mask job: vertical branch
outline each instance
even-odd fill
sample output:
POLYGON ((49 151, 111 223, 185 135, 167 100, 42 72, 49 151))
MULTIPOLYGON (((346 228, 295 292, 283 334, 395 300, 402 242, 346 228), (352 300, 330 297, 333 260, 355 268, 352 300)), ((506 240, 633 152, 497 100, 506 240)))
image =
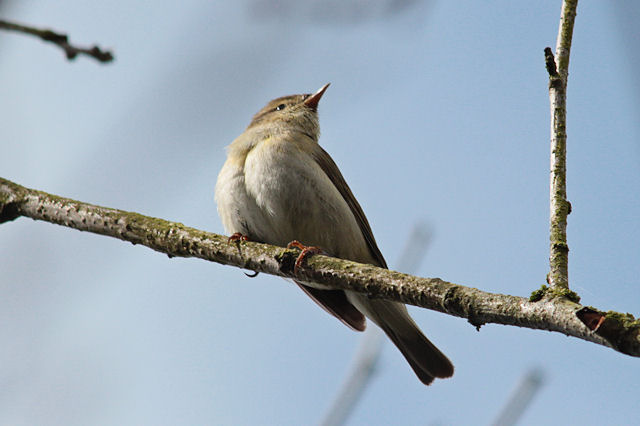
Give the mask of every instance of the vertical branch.
POLYGON ((568 256, 569 250, 566 233, 567 217, 571 210, 571 205, 567 200, 566 183, 566 94, 571 43, 578 0, 563 0, 562 9, 556 48, 556 59, 550 48, 545 48, 545 57, 547 70, 549 74, 549 87, 551 119, 550 196, 550 269, 548 280, 550 287, 558 289, 568 289, 568 256))

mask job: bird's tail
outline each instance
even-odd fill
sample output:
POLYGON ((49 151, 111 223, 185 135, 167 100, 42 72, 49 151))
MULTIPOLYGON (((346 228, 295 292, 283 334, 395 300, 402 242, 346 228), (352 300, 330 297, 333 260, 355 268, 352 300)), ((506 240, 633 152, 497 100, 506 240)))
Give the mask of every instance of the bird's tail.
POLYGON ((454 367, 448 358, 423 334, 409 315, 404 304, 377 299, 371 299, 364 295, 348 292, 348 298, 353 304, 382 329, 404 356, 418 377, 424 384, 428 385, 436 378, 446 378, 453 375, 454 367))

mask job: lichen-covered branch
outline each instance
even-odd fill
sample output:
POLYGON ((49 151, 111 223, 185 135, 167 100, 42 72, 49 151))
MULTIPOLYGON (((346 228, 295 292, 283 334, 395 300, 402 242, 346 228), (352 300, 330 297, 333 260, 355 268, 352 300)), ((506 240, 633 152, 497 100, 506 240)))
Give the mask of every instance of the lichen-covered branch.
POLYGON ((129 212, 97 206, 26 188, 0 177, 0 224, 23 216, 112 237, 146 246, 170 256, 194 257, 269 274, 325 284, 340 289, 347 289, 368 294, 373 297, 398 301, 464 318, 477 327, 489 323, 508 325, 559 332, 564 334, 611 347, 629 355, 640 356, 640 323, 632 317, 614 313, 605 314, 591 308, 586 308, 553 292, 537 291, 535 299, 490 293, 435 278, 421 278, 372 266, 324 256, 312 256, 296 274, 293 268, 298 252, 274 246, 249 242, 229 243, 227 237, 198 230, 180 224, 129 212))
POLYGON ((114 58, 112 52, 107 50, 103 50, 96 45, 85 48, 76 46, 71 44, 66 34, 58 33, 48 29, 41 29, 2 20, 0 20, 0 29, 3 29, 36 36, 44 41, 53 43, 64 50, 67 59, 72 60, 76 58, 80 54, 92 57, 100 62, 104 63, 111 62, 114 58))
POLYGON ((549 90, 551 115, 550 202, 550 271, 548 277, 548 282, 552 289, 568 289, 569 285, 568 274, 568 258, 569 250, 566 231, 567 223, 567 217, 571 210, 571 204, 567 201, 566 184, 566 94, 571 43, 577 5, 577 0, 563 0, 562 9, 556 48, 556 59, 550 48, 545 48, 545 57, 546 67, 549 74, 549 90))

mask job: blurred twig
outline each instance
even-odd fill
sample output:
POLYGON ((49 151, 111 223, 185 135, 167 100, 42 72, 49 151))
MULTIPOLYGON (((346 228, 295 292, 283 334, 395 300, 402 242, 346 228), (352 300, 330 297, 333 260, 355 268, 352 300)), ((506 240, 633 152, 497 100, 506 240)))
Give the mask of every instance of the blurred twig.
POLYGON ((370 327, 365 333, 361 341, 360 345, 353 363, 342 386, 336 396, 332 405, 326 415, 322 423, 323 426, 334 426, 344 424, 348 417, 352 412, 363 394, 366 387, 376 370, 376 366, 380 357, 382 347, 384 340, 384 336, 381 330, 376 327, 370 327))
MULTIPOLYGON (((344 424, 348 417, 354 409, 376 370, 376 365, 379 361, 384 339, 384 335, 378 327, 369 327, 365 333, 362 339, 351 369, 347 376, 332 405, 325 417, 322 424, 326 426, 334 426, 344 424)), ((414 274, 417 270, 426 253, 431 236, 429 229, 425 224, 419 223, 414 225, 400 257, 397 270, 414 274)))
POLYGON ((260 21, 271 20, 276 20, 289 23, 312 22, 316 24, 353 25, 378 20, 386 20, 409 10, 414 14, 420 14, 419 5, 432 3, 428 0, 317 0, 249 0, 248 5, 248 11, 251 17, 260 21))
POLYGON ((540 369, 536 368, 529 370, 522 379, 519 385, 513 392, 504 408, 495 421, 492 426, 511 426, 515 425, 530 403, 537 392, 540 388, 544 381, 544 375, 540 369))
POLYGON ((41 29, 2 20, 0 20, 0 29, 3 29, 31 35, 38 37, 44 41, 52 43, 64 50, 67 59, 71 60, 75 59, 78 55, 85 55, 93 58, 100 62, 105 63, 111 62, 114 58, 113 54, 108 50, 103 50, 96 45, 86 48, 76 46, 71 44, 66 34, 58 33, 48 29, 41 29))

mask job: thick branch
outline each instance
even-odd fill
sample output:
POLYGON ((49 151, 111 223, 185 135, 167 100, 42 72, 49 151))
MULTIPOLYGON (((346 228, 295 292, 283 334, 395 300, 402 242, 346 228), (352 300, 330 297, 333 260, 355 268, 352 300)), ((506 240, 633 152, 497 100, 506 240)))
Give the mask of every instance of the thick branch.
POLYGON ((53 43, 63 49, 68 60, 73 60, 80 54, 92 57, 99 61, 104 63, 111 62, 114 58, 111 51, 101 49, 96 45, 86 48, 76 46, 71 44, 66 34, 59 33, 46 29, 40 29, 15 23, 9 22, 4 20, 0 20, 0 29, 4 29, 8 30, 36 36, 44 41, 53 43))
POLYGON ((520 297, 490 293, 444 281, 438 278, 421 278, 368 265, 318 255, 309 258, 305 266, 296 275, 292 269, 298 252, 274 246, 249 242, 229 243, 227 237, 197 230, 180 224, 129 212, 97 206, 29 189, 0 178, 0 223, 23 216, 112 237, 146 246, 170 256, 194 257, 269 274, 325 284, 340 289, 347 289, 368 294, 373 297, 398 301, 464 318, 477 327, 487 323, 493 323, 559 332, 610 347, 633 356, 640 356, 640 324, 631 317, 622 317, 625 321, 618 321, 621 317, 592 310, 585 312, 582 306, 563 297, 551 296, 552 292, 541 294, 536 302, 520 297), (598 336, 598 331, 604 327, 608 331, 605 337, 598 336), (584 319, 578 317, 577 312, 583 313, 584 319))
POLYGON ((546 67, 549 73, 549 90, 551 115, 552 119, 551 123, 550 194, 550 270, 548 278, 549 285, 554 289, 569 289, 568 270, 568 256, 569 250, 566 231, 567 223, 567 217, 571 210, 571 205, 567 200, 566 185, 566 93, 571 43, 577 5, 577 0, 563 0, 562 11, 556 49, 557 58, 554 59, 553 54, 550 48, 545 48, 545 57, 546 67))

